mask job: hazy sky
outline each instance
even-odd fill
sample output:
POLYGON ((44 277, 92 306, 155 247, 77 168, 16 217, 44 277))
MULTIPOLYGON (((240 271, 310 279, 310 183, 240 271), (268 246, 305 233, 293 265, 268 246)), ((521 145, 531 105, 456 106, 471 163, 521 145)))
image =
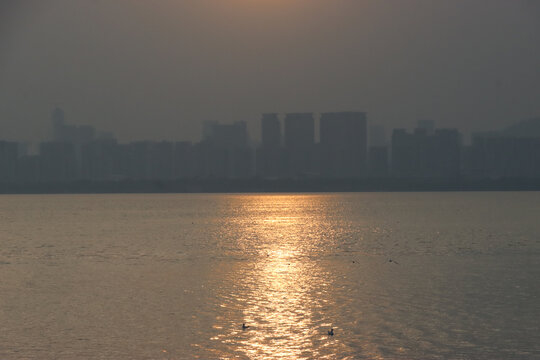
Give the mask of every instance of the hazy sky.
POLYGON ((0 0, 0 138, 37 140, 48 136, 50 110, 56 105, 64 108, 68 121, 77 124, 89 123, 100 129, 115 132, 120 140, 145 139, 199 139, 202 120, 258 122, 261 112, 276 112, 360 110, 368 112, 368 120, 392 127, 412 127, 419 118, 431 118, 441 127, 458 127, 465 131, 500 127, 522 119, 540 115, 540 0, 137 0, 0 0))

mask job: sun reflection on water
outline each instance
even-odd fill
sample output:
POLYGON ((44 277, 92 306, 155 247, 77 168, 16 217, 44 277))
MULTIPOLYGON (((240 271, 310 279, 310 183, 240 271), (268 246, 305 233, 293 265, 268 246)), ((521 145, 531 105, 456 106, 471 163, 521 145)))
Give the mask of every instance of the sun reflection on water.
POLYGON ((286 358, 300 357, 305 349, 312 348, 311 338, 313 330, 312 315, 312 303, 309 297, 310 285, 306 279, 306 267, 296 263, 291 263, 285 251, 282 256, 269 261, 260 267, 256 276, 256 280, 260 285, 253 289, 252 297, 255 301, 250 302, 244 312, 246 319, 253 319, 254 327, 249 336, 243 343, 246 353, 254 357, 260 355, 286 358))
MULTIPOLYGON (((239 329, 228 333, 224 332, 214 339, 232 344, 236 351, 250 358, 263 359, 280 359, 325 358, 318 353, 322 341, 336 342, 336 338, 330 338, 326 333, 332 324, 325 322, 322 308, 328 303, 329 276, 310 255, 310 249, 321 239, 311 236, 314 226, 319 226, 317 219, 310 218, 308 197, 293 198, 289 196, 286 201, 280 203, 279 211, 268 212, 256 211, 261 216, 249 219, 249 231, 256 233, 240 239, 241 242, 257 239, 255 259, 244 266, 235 281, 243 284, 243 293, 237 295, 241 304, 243 321, 251 327, 245 330, 239 329)), ((239 233, 243 231, 240 221, 239 233)), ((240 248, 245 248, 245 244, 239 244, 240 248)))

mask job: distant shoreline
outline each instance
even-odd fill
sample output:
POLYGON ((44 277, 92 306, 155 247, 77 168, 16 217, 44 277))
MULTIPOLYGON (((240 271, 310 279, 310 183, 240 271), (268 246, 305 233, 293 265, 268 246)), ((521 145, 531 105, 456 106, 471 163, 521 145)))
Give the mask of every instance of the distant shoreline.
POLYGON ((85 194, 130 193, 274 193, 281 192, 288 193, 319 192, 407 192, 482 191, 540 191, 540 178, 463 179, 452 179, 388 178, 336 179, 306 178, 298 179, 262 179, 258 178, 244 179, 232 179, 204 178, 202 179, 97 181, 78 180, 67 182, 6 183, 0 183, 0 194, 85 194))

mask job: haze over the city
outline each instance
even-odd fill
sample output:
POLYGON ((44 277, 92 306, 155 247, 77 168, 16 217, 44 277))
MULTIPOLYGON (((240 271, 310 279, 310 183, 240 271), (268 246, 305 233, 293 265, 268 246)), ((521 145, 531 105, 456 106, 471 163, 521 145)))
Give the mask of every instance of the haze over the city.
POLYGON ((234 0, 88 1, 70 0, 24 1, 5 0, 0 3, 0 138, 37 141, 50 136, 50 112, 56 105, 63 108, 70 123, 91 125, 102 130, 114 132, 121 141, 139 139, 198 140, 202 121, 209 120, 228 122, 243 120, 255 128, 262 112, 316 112, 354 110, 367 112, 369 121, 384 124, 387 128, 412 127, 418 119, 433 119, 439 127, 456 127, 465 132, 500 128, 520 120, 540 115, 540 2, 532 0, 381 1, 377 0, 234 0))

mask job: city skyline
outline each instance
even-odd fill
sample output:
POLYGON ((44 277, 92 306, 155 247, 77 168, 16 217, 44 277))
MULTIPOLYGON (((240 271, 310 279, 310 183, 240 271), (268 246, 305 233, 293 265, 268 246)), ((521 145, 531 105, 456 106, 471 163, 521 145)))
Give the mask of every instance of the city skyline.
POLYGON ((366 112, 327 112, 317 116, 313 113, 287 113, 281 119, 278 113, 263 113, 260 118, 261 142, 255 143, 249 138, 246 122, 240 121, 230 124, 214 121, 203 124, 201 142, 144 140, 120 143, 112 133, 101 132, 88 125, 73 125, 67 122, 62 108, 55 108, 51 113, 51 138, 40 142, 37 153, 30 151, 24 143, 0 141, 0 183, 59 183, 86 180, 102 182, 126 180, 145 181, 149 180, 170 181, 184 179, 373 179, 394 179, 406 183, 408 179, 435 179, 454 182, 460 179, 500 179, 509 178, 540 179, 540 119, 524 121, 500 131, 474 132, 471 144, 464 143, 462 133, 457 128, 440 128, 431 120, 419 120, 412 132, 402 128, 389 129, 388 137, 380 126, 370 126, 366 112))

